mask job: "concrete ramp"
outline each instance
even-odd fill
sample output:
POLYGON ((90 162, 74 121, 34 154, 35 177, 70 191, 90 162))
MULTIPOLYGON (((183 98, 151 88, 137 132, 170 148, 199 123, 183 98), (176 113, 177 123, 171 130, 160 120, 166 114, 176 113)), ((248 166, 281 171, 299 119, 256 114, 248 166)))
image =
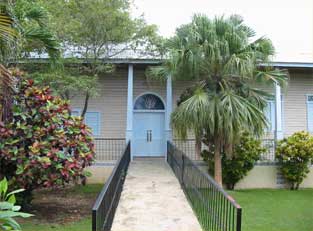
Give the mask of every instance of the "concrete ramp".
POLYGON ((121 197, 115 216, 111 231, 200 231, 202 230, 176 178, 168 165, 163 158, 143 158, 131 162, 126 179, 121 197))

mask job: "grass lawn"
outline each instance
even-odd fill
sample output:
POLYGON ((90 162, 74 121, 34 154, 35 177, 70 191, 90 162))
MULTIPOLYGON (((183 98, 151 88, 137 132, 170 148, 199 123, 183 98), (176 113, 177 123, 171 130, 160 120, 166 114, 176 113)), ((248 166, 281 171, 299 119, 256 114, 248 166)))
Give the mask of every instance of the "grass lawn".
POLYGON ((91 218, 84 218, 80 220, 81 221, 61 224, 49 223, 47 222, 41 223, 38 221, 34 223, 31 222, 33 221, 27 221, 29 222, 22 223, 22 230, 25 231, 90 231, 91 229, 91 218))
POLYGON ((23 231, 87 231, 91 231, 91 208, 98 194, 104 185, 96 185, 76 186, 50 190, 42 190, 35 192, 35 196, 31 213, 35 214, 35 216, 31 218, 23 220, 18 220, 21 224, 23 231))
POLYGON ((308 189, 296 191, 284 190, 265 190, 241 190, 229 192, 243 208, 243 222, 242 231, 313 231, 313 189, 308 189))

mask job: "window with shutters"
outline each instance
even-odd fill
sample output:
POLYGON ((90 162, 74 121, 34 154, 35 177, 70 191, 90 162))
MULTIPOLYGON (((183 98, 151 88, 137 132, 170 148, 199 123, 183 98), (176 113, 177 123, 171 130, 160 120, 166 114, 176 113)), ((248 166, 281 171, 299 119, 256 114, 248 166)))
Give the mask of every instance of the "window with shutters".
POLYGON ((313 132, 313 95, 307 95, 307 124, 308 130, 309 132, 313 132))

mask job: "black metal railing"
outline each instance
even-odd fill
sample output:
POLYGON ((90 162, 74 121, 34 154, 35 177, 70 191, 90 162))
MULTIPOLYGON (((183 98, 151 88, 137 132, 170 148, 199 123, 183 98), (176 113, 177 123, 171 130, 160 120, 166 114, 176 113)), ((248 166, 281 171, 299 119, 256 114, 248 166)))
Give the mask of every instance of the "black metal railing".
POLYGON ((99 162, 116 161, 120 158, 123 153, 123 149, 124 149, 126 144, 126 140, 122 138, 95 138, 94 142, 95 146, 96 154, 96 161, 99 162))
POLYGON ((123 185, 128 168, 130 160, 130 143, 128 143, 123 153, 120 158, 117 162, 109 178, 106 182, 102 190, 97 198, 95 203, 92 209, 92 231, 110 231, 115 213, 116 208, 117 208, 120 197, 122 191, 123 185))
MULTIPOLYGON (((183 151, 187 157, 188 157, 192 160, 197 160, 195 161, 202 160, 201 156, 198 156, 196 153, 196 140, 194 139, 184 139, 186 140, 178 139, 173 139, 173 143, 178 149, 183 151)), ((204 147, 204 145, 201 146, 204 147)))
POLYGON ((206 173, 200 170, 201 169, 181 151, 172 144, 173 143, 168 142, 168 147, 167 160, 172 169, 179 181, 197 216, 200 223, 204 231, 241 231, 241 218, 242 210, 239 204, 229 195, 206 173))
MULTIPOLYGON (((196 154, 196 150, 195 145, 196 144, 195 139, 188 139, 184 140, 180 139, 173 139, 173 144, 180 150, 190 159, 194 161, 198 161, 203 159, 199 156, 196 154)), ((262 146, 266 148, 265 152, 261 154, 260 159, 257 163, 258 164, 269 163, 267 164, 276 163, 275 152, 275 140, 273 139, 262 139, 261 142, 262 142, 262 146)), ((204 150, 206 146, 202 143, 202 150, 204 150)))
POLYGON ((262 139, 262 145, 266 150, 265 152, 261 154, 259 161, 258 160, 257 164, 264 163, 274 163, 276 162, 275 153, 275 140, 273 139, 262 139))

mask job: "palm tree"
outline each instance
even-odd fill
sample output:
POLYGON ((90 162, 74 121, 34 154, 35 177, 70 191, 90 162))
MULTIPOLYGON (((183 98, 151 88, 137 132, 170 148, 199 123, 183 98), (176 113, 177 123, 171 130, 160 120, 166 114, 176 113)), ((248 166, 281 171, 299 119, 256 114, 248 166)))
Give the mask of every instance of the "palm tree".
MULTIPOLYGON (((49 55, 54 63, 59 59, 59 44, 52 33, 47 28, 46 22, 48 18, 47 12, 39 5, 33 2, 18 0, 12 3, 12 1, 8 1, 0 3, 0 63, 7 63, 16 57, 20 57, 23 53, 35 50, 38 51, 44 49, 49 55)), ((11 97, 10 96, 14 90, 14 85, 15 79, 7 69, 2 65, 0 65, 0 121, 3 119, 7 119, 10 114, 11 97)))
POLYGON ((281 85, 285 84, 286 75, 284 71, 276 70, 267 65, 260 69, 259 63, 268 63, 274 53, 274 49, 270 40, 262 37, 251 41, 255 35, 254 31, 243 23, 243 19, 239 16, 235 15, 228 18, 218 17, 212 20, 204 15, 195 15, 190 24, 184 25, 177 29, 175 36, 168 41, 168 59, 159 67, 151 67, 149 71, 150 75, 164 78, 170 74, 174 80, 186 79, 195 81, 196 85, 185 92, 184 100, 178 106, 173 113, 171 122, 174 130, 179 137, 185 139, 191 129, 198 139, 204 139, 209 146, 214 149, 215 172, 215 180, 222 186, 221 152, 225 151, 229 157, 232 153, 232 148, 244 130, 256 136, 261 136, 267 123, 266 117, 263 113, 269 94, 255 87, 257 81, 268 83, 277 83, 281 85))
POLYGON ((5 29, 2 32, 0 29, 0 39, 1 61, 4 62, 12 61, 12 59, 20 58, 32 51, 43 52, 48 53, 52 61, 56 61, 60 55, 59 48, 59 43, 54 34, 50 31, 48 23, 49 19, 48 13, 40 4, 33 1, 17 0, 12 3, 12 1, 8 1, 2 8, 3 15, 5 24, 3 25, 5 29))

